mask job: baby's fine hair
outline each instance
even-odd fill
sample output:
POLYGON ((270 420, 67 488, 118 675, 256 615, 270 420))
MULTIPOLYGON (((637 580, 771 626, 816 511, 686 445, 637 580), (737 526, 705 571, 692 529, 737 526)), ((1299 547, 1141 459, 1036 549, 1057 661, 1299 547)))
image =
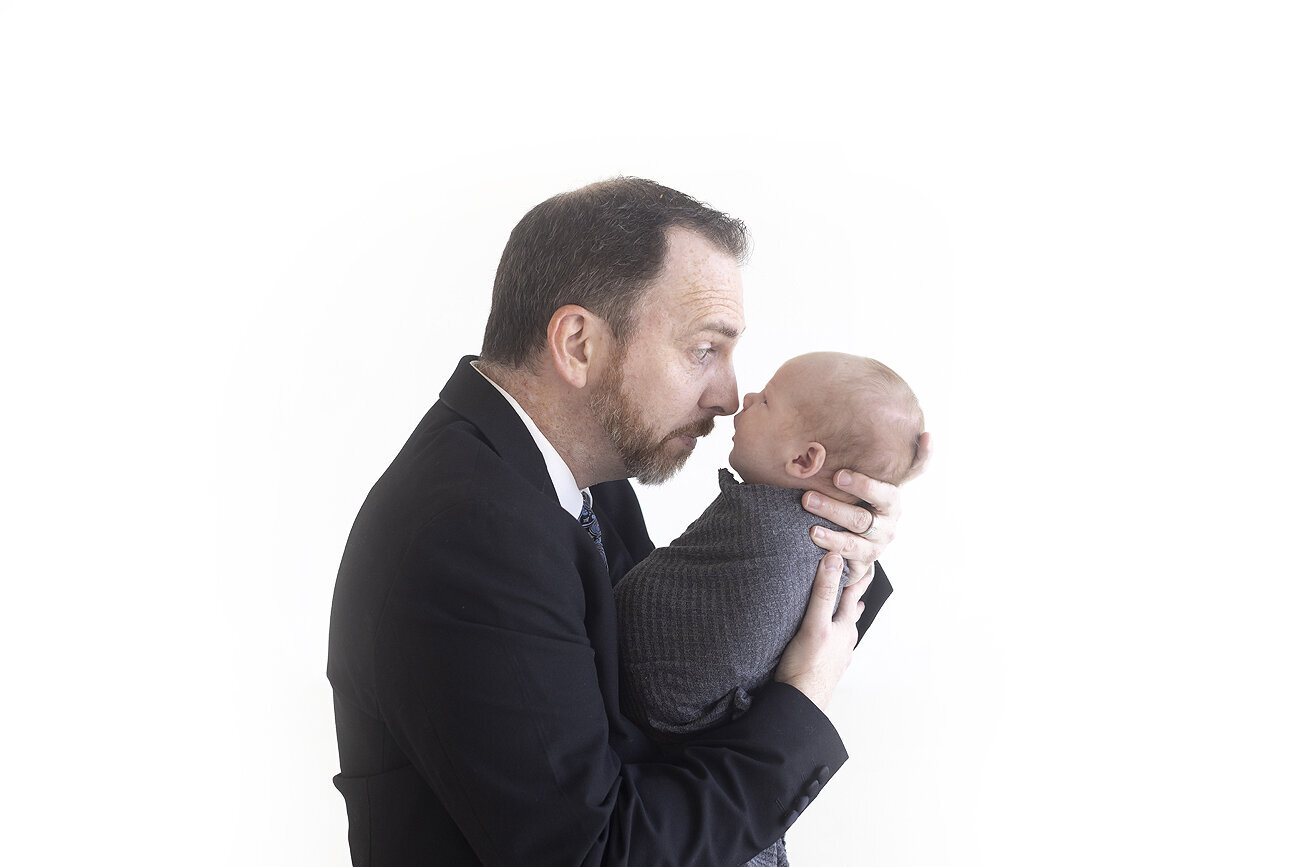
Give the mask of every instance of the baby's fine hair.
POLYGON ((925 428, 924 415, 917 399, 909 386, 895 371, 875 359, 839 353, 814 353, 804 358, 830 364, 831 370, 824 390, 805 395, 801 409, 816 429, 816 434, 827 451, 826 465, 838 468, 847 467, 881 481, 897 485, 907 481, 915 471, 920 438, 925 428))

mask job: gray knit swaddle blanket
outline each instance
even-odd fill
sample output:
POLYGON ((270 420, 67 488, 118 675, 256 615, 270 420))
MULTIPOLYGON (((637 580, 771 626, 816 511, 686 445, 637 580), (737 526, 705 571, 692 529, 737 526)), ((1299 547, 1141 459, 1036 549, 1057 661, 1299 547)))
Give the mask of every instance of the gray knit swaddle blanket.
MULTIPOLYGON (((720 496, 669 547, 656 549, 615 585, 620 653, 622 706, 629 717, 663 741, 679 740, 687 734, 732 720, 749 708, 754 691, 769 681, 780 656, 802 621, 820 557, 826 553, 811 542, 808 529, 815 524, 842 529, 802 510, 802 491, 765 485, 740 484, 725 468, 719 471, 720 496)), ((782 840, 749 862, 749 867, 783 867, 788 864, 782 840)), ((840 585, 848 581, 847 568, 840 585)))

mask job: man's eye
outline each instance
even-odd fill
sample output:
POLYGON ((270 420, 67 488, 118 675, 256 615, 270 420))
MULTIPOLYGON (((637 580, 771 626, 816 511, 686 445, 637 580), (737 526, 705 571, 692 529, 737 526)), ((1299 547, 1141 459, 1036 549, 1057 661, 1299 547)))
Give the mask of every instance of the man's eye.
POLYGON ((705 361, 710 354, 714 351, 711 347, 699 347, 693 350, 694 355, 697 361, 701 362, 705 361))

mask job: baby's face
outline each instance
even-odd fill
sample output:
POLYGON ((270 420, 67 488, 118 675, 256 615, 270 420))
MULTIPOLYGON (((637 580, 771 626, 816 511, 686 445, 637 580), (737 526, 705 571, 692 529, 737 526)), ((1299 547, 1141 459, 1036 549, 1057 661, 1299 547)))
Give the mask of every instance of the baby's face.
POLYGON ((786 463, 802 452, 808 441, 806 423, 800 416, 796 399, 818 383, 814 366, 800 359, 795 359, 781 366, 762 391, 745 395, 741 411, 734 416, 735 435, 729 462, 746 483, 802 488, 806 483, 786 472, 786 463))

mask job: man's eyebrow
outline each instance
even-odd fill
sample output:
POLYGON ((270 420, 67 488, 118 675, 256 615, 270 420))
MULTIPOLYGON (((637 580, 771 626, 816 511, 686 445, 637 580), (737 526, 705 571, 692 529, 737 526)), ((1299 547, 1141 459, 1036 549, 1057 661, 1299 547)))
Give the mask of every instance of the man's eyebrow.
POLYGON ((698 329, 700 331, 711 331, 716 332, 730 339, 735 340, 739 338, 744 329, 738 329, 730 323, 720 320, 713 320, 701 324, 698 329))

